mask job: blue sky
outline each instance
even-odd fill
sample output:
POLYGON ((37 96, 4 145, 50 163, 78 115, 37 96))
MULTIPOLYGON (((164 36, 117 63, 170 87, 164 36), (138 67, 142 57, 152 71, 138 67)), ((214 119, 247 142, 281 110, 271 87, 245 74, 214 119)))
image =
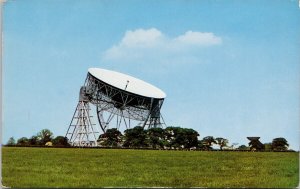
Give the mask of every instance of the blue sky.
POLYGON ((300 9, 296 0, 245 0, 231 0, 227 1, 211 0, 196 1, 170 0, 159 1, 155 0, 144 1, 128 0, 124 1, 110 0, 26 0, 9 0, 3 6, 3 141, 5 144, 11 135, 17 139, 23 136, 30 137, 44 128, 49 128, 56 135, 65 135, 77 103, 80 86, 84 83, 88 67, 98 67, 114 70, 140 78, 157 86, 167 93, 167 97, 161 110, 167 125, 180 126, 197 130, 202 138, 208 135, 227 138, 230 143, 248 144, 246 136, 260 136, 263 143, 270 142, 277 137, 286 137, 292 149, 299 150, 299 119, 300 23, 300 9))

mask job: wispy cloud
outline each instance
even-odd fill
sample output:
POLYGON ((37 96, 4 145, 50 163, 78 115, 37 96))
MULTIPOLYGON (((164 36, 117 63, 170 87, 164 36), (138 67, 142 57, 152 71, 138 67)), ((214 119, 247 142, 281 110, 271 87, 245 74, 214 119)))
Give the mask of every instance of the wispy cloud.
POLYGON ((158 30, 154 28, 153 28, 146 30, 142 29, 138 29, 133 31, 130 30, 126 32, 123 38, 120 43, 117 47, 119 48, 122 47, 133 48, 137 47, 146 48, 152 48, 158 45, 163 41, 163 34, 158 30))
POLYGON ((216 36, 212 33, 204 32, 198 32, 188 31, 184 34, 179 36, 175 39, 176 42, 190 45, 201 46, 205 46, 218 45, 222 43, 222 39, 220 37, 216 36))
POLYGON ((188 31, 181 35, 172 38, 155 28, 149 29, 142 29, 130 30, 126 31, 123 37, 119 43, 106 50, 103 54, 102 58, 107 61, 122 60, 135 60, 140 58, 147 59, 149 56, 154 57, 152 56, 160 57, 162 62, 167 57, 172 57, 177 59, 184 59, 183 56, 191 60, 191 53, 198 49, 207 48, 211 46, 220 45, 222 44, 222 37, 217 36, 213 33, 207 32, 192 31, 188 31))

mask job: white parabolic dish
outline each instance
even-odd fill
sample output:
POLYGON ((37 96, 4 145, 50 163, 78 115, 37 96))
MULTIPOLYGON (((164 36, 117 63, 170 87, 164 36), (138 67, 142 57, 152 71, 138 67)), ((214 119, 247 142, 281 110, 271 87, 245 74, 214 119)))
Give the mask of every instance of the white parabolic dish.
POLYGON ((142 96, 153 98, 162 99, 166 97, 166 94, 160 89, 146 82, 134 77, 114 71, 104 69, 96 68, 89 68, 88 71, 91 75, 104 82, 115 87, 124 91, 126 91, 142 96))

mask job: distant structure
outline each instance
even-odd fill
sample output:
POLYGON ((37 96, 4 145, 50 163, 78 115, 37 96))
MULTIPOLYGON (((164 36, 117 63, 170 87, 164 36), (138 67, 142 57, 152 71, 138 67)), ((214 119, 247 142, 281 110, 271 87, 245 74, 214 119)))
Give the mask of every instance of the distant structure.
POLYGON ((264 145, 259 141, 260 137, 247 137, 248 140, 250 140, 249 144, 251 152, 252 151, 260 151, 264 150, 264 145))
POLYGON ((93 122, 91 113, 90 104, 96 106, 96 112, 100 128, 104 134, 108 128, 114 127, 119 130, 122 126, 125 129, 131 128, 131 126, 142 126, 143 128, 160 127, 165 124, 160 111, 166 95, 162 90, 146 82, 131 76, 117 72, 98 68, 89 68, 87 76, 84 85, 80 88, 79 99, 77 106, 68 129, 66 135, 71 145, 83 147, 86 146, 97 146, 97 140, 99 136, 99 130, 93 122))

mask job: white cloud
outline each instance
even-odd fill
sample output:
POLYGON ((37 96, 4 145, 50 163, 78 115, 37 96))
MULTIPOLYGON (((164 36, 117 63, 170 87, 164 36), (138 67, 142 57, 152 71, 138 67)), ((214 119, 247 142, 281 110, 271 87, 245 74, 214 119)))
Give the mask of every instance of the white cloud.
POLYGON ((202 45, 204 46, 217 45, 222 43, 222 39, 221 38, 216 36, 212 33, 203 32, 205 33, 199 32, 187 31, 185 34, 180 36, 175 39, 176 41, 192 45, 202 45))
POLYGON ((155 57, 161 61, 166 62, 173 62, 180 59, 193 59, 191 54, 200 49, 222 44, 222 39, 213 33, 202 32, 194 31, 188 31, 182 35, 171 38, 164 34, 156 28, 149 29, 144 29, 128 30, 118 44, 114 45, 103 53, 102 59, 105 61, 132 60, 130 61, 141 59, 152 59, 155 57), (169 60, 171 56, 172 61, 169 60))
POLYGON ((130 30, 125 33, 125 35, 121 41, 121 42, 119 45, 119 47, 123 46, 130 47, 153 47, 162 41, 162 37, 163 37, 162 33, 158 30, 154 28, 152 28, 148 30, 140 29, 138 29, 134 31, 130 31, 130 30))

